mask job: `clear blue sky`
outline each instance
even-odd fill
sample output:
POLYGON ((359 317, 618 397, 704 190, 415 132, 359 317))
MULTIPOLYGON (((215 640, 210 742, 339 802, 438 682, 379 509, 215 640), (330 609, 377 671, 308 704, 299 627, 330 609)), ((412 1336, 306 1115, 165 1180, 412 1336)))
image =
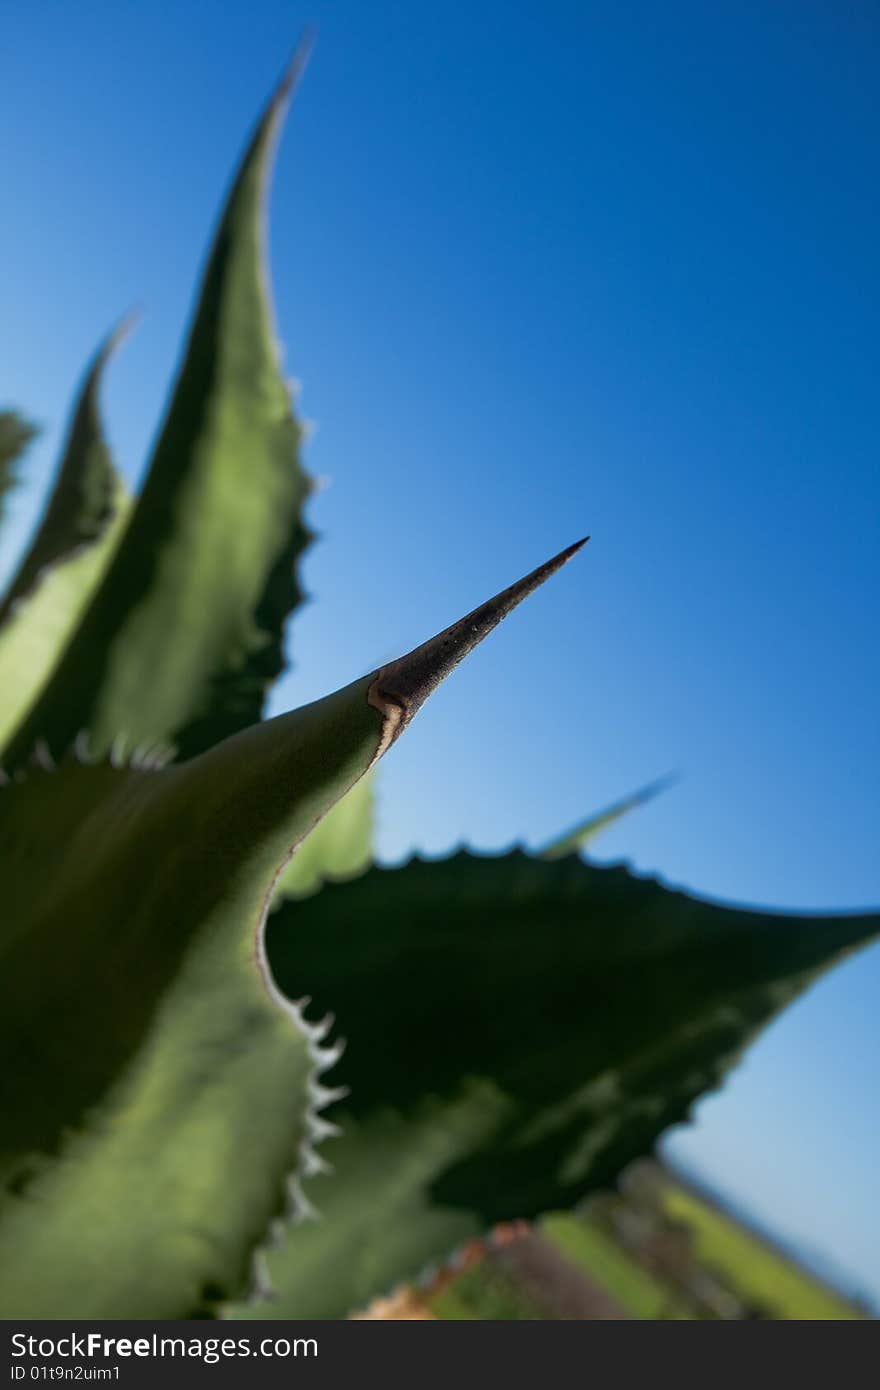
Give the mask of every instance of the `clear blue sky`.
MULTIPOLYGON (((272 211, 273 272, 287 371, 303 381, 302 409, 319 424, 307 460, 330 484, 311 507, 322 537, 304 568, 315 603, 295 620, 291 671, 273 708, 302 702, 398 654, 587 530, 589 549, 498 632, 429 706, 384 768, 381 802, 381 853, 539 843, 595 807, 672 768, 683 782, 607 837, 600 850, 711 896, 783 907, 868 907, 880 901, 877 825, 880 565, 877 376, 880 14, 871 0, 719 0, 715 3, 326 3, 64 3, 7 6, 4 31, 3 394, 47 427, 32 455, 35 485, 49 476, 71 390, 89 351, 122 310, 141 302, 147 315, 113 371, 105 399, 111 437, 127 475, 138 475, 169 382, 205 238, 235 156, 303 21, 317 20, 320 39, 280 153, 272 211)), ((773 1028, 726 1089, 671 1146, 766 1219, 831 1253, 880 1299, 878 1017, 880 950, 852 961, 773 1028)), ((36 514, 37 485, 18 497, 18 539, 36 514)))

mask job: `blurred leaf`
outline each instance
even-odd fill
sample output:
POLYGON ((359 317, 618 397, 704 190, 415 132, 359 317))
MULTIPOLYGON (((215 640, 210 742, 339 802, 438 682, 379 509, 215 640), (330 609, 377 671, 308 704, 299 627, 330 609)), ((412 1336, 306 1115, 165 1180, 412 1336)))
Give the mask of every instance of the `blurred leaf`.
POLYGON ((0 832, 4 909, 0 948, 0 1108, 5 1117, 0 1152, 5 1193, 0 1210, 0 1314, 7 1317, 185 1317, 246 1289, 253 1249, 290 1202, 288 1176, 309 1133, 308 1109, 314 1101, 315 1046, 265 977, 261 962, 262 919, 279 864, 376 756, 383 720, 367 702, 369 677, 317 704, 242 732, 186 764, 154 770, 66 761, 53 772, 34 768, 0 792, 0 832))
MULTIPOLYGON (((576 553, 585 542, 577 542, 410 654, 384 668, 377 680, 378 703, 387 702, 396 738, 430 692, 504 616, 576 553)), ((360 874, 369 866, 372 856, 374 791, 371 777, 363 780, 338 804, 295 855, 279 878, 278 898, 308 896, 327 882, 344 880, 360 874)))
POLYGON ((584 848, 597 836, 631 811, 646 804, 674 784, 677 779, 673 776, 667 776, 651 783, 625 798, 592 815, 558 839, 552 842, 538 853, 546 860, 563 858, 584 848))
POLYGON ((0 791, 0 846, 4 911, 0 935, 0 1112, 9 1117, 0 1140, 4 1193, 0 1215, 0 1317, 182 1317, 242 1293, 251 1251, 283 1208, 296 1152, 308 1172, 308 1140, 316 1134, 313 1046, 268 975, 263 949, 263 923, 278 877, 292 850, 389 747, 437 685, 508 613, 574 553, 573 546, 420 647, 322 701, 241 732, 186 763, 154 770, 66 760, 57 770, 32 768, 0 791))
POLYGON ((14 742, 8 758, 18 765, 42 737, 57 754, 69 746, 81 727, 90 729, 94 749, 105 752, 121 735, 128 749, 155 738, 175 744, 188 757, 259 718, 267 687, 283 668, 284 623, 301 596, 294 567, 308 540, 301 512, 311 486, 298 461, 301 435, 280 370, 268 299, 264 249, 264 204, 273 149, 300 60, 295 60, 258 126, 227 200, 205 274, 187 348, 145 484, 123 541, 54 678, 14 742))
POLYGON ((362 779, 333 808, 296 852, 279 880, 278 891, 282 896, 301 897, 315 892, 326 882, 341 881, 360 874, 368 868, 372 860, 374 792, 373 780, 370 776, 362 779))
POLYGON ((46 509, 30 545, 0 604, 0 624, 5 621, 14 607, 29 594, 48 569, 102 537, 115 514, 120 485, 103 433, 99 408, 99 393, 104 369, 127 330, 129 324, 123 323, 102 343, 87 370, 76 400, 67 439, 46 509))
POLYGON ((36 428, 14 411, 0 411, 0 521, 3 517, 6 495, 18 482, 14 465, 37 433, 36 428))
POLYGON ((344 1131, 326 1150, 335 1174, 313 1178, 305 1192, 323 1218, 301 1229, 267 1261, 278 1297, 234 1316, 337 1318, 419 1274, 423 1264, 496 1223, 570 1205, 613 1180, 630 1160, 649 1151, 665 1128, 685 1119, 694 1100, 717 1085, 758 1031, 823 971, 880 931, 880 916, 793 916, 755 912, 693 898, 619 868, 596 868, 574 857, 550 863, 518 853, 493 859, 460 854, 446 861, 378 870, 276 912, 267 923, 267 952, 275 978, 287 994, 310 994, 318 1011, 332 1006, 348 1046, 333 1079, 350 1087, 350 1097, 330 1115, 344 1131))
POLYGON ((12 733, 44 685, 96 587, 119 538, 128 510, 124 488, 115 470, 102 431, 98 397, 103 370, 126 328, 122 326, 101 345, 88 369, 76 402, 57 477, 44 516, 0 604, 0 748, 12 733))

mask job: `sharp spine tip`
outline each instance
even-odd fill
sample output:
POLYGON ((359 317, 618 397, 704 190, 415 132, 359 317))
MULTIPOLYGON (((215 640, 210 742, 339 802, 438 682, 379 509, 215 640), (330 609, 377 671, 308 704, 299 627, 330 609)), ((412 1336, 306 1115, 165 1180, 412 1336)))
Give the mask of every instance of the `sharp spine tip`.
POLYGON ((393 714, 393 731, 381 751, 396 738, 434 689, 495 626, 575 555, 591 538, 585 536, 419 647, 381 669, 371 685, 368 700, 385 715, 393 714))

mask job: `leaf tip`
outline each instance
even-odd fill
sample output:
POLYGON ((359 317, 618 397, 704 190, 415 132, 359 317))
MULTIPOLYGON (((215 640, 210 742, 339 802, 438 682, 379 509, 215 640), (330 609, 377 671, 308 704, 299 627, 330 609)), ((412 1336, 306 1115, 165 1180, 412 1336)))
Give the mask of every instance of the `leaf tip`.
POLYGON ((574 543, 452 625, 409 653, 384 667, 378 672, 369 689, 368 700, 385 718, 385 728, 378 756, 396 739, 428 697, 455 667, 515 608, 569 561, 589 540, 588 536, 574 543))
POLYGON ((140 304, 135 304, 122 316, 108 335, 106 341, 106 349, 108 353, 119 347, 130 335, 140 322, 144 315, 144 306, 140 304))
POLYGON ((292 55, 285 69, 275 94, 274 102, 284 102, 292 95, 305 71, 315 45, 317 32, 315 24, 307 24, 303 30, 298 40, 292 55))

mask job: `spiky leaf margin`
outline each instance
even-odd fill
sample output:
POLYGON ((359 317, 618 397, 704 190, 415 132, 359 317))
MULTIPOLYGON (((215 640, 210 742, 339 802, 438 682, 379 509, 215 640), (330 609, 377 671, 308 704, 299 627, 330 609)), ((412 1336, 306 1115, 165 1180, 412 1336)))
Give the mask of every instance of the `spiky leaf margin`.
POLYGON ((0 603, 0 749, 15 730, 44 686, 88 604, 110 560, 127 518, 129 505, 125 489, 113 465, 100 418, 99 395, 105 367, 129 326, 125 323, 108 336, 91 361, 76 399, 56 478, 44 515, 0 603))
POLYGON ((59 757, 83 727, 89 730, 93 749, 104 753, 121 739, 128 750, 157 739, 177 747, 181 757, 192 756, 259 718, 268 687, 283 668, 284 621, 302 599, 295 566, 310 538, 301 513, 311 485, 299 461, 302 431, 293 414, 289 391, 280 371, 265 268, 265 203, 272 158, 290 95, 305 59, 304 50, 297 55, 259 123, 230 191, 210 254, 180 371, 144 484, 123 541, 52 680, 7 750, 8 763, 21 766, 39 738, 59 757))
POLYGON ((280 988, 308 992, 318 1010, 332 1006, 348 1047, 332 1078, 349 1088, 349 1097, 329 1114, 343 1134, 327 1148, 334 1174, 314 1177, 304 1191, 321 1218, 268 1258, 273 1298, 231 1316, 338 1318, 418 1276, 425 1264, 497 1223, 571 1205, 611 1182, 629 1161, 648 1152, 668 1126, 685 1119, 694 1100, 718 1085, 757 1033, 825 970, 879 933, 880 915, 798 916, 759 912, 703 901, 617 867, 597 868, 574 856, 551 863, 518 852, 497 858, 468 855, 371 873, 274 913, 267 927, 267 954, 280 988))
POLYGON ((0 937, 0 1108, 8 1120, 0 1139, 0 1317, 181 1317, 240 1294, 255 1246, 284 1210, 288 1174, 298 1144, 309 1172, 316 1108, 327 1093, 314 1090, 314 1055, 299 1012, 284 1003, 265 966, 262 928, 280 871, 293 850, 389 747, 438 683, 498 622, 574 553, 574 546, 405 657, 313 705, 243 731, 188 762, 153 769, 148 753, 134 766, 68 760, 54 769, 48 750, 0 792, 0 857, 4 897, 0 937))

